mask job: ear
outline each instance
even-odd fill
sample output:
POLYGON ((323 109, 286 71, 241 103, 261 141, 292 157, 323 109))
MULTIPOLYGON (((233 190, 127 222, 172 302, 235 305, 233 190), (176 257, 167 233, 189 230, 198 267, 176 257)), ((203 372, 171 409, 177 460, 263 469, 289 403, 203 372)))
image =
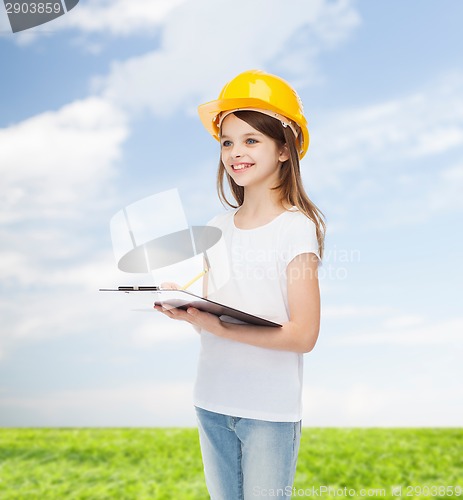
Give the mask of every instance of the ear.
POLYGON ((289 151, 287 144, 284 144, 282 148, 280 150, 279 157, 279 161, 282 162, 286 161, 290 158, 289 151))

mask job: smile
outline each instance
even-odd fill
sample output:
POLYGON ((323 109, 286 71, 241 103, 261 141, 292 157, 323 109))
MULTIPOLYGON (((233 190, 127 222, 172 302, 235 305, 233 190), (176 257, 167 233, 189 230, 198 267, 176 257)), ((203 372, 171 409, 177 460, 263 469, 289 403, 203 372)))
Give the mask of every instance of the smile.
POLYGON ((233 170, 236 171, 241 171, 249 168, 253 166, 255 164, 251 163, 242 163, 238 164, 235 164, 231 165, 233 170))

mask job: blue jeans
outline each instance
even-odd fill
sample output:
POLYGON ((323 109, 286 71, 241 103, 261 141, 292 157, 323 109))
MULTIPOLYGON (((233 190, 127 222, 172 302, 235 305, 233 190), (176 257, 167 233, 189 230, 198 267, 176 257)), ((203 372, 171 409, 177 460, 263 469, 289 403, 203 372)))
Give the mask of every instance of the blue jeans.
POLYGON ((290 498, 295 472, 301 432, 301 422, 275 422, 236 417, 215 413, 196 407, 201 448, 207 487, 212 500, 244 500, 269 497, 290 498))

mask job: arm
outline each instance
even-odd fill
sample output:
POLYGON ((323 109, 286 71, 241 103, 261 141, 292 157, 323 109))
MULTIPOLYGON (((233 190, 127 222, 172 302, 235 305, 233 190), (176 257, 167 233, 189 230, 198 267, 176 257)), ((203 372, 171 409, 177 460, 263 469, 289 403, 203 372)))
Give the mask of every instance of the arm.
POLYGON ((287 268, 288 286, 288 299, 290 318, 281 328, 259 327, 248 325, 237 325, 229 323, 223 323, 219 336, 261 347, 298 352, 308 352, 312 350, 318 337, 320 321, 320 299, 317 273, 318 269, 318 258, 313 254, 300 254, 289 263, 287 268))
POLYGON ((223 322, 216 316, 191 308, 187 311, 176 309, 163 312, 173 318, 185 320, 206 330, 218 336, 232 340, 260 347, 304 353, 312 350, 318 338, 320 319, 320 298, 318 280, 318 258, 311 253, 297 255, 287 266, 288 290, 288 299, 290 318, 281 328, 244 325, 223 322))

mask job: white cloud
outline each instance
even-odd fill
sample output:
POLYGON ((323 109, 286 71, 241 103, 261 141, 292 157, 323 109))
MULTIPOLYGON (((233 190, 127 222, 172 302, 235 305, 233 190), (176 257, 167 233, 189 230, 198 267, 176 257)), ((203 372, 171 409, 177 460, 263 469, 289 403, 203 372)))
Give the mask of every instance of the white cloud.
MULTIPOLYGON (((302 0, 291 0, 285 3, 275 0, 256 0, 252 2, 237 0, 231 9, 229 2, 221 1, 200 0, 186 3, 180 11, 167 19, 162 35, 161 46, 159 50, 113 65, 110 75, 95 82, 102 91, 104 96, 131 109, 149 108, 156 116, 172 115, 181 107, 188 109, 202 100, 213 99, 227 80, 240 71, 254 67, 265 67, 271 64, 278 65, 280 59, 292 51, 294 43, 305 63, 312 62, 319 51, 344 39, 359 24, 358 16, 349 1, 330 2, 319 0, 308 3, 302 0)), ((306 65, 295 64, 290 70, 295 77, 308 78, 306 65)))
POLYGON ((67 286, 88 291, 96 289, 104 283, 113 283, 120 279, 122 273, 117 271, 113 254, 109 251, 94 255, 85 260, 67 258, 62 260, 60 264, 56 262, 63 258, 59 253, 55 253, 54 248, 56 242, 51 236, 45 241, 49 244, 38 245, 36 240, 27 233, 15 238, 24 245, 25 241, 32 241, 29 250, 21 252, 10 250, 0 252, 0 276, 5 287, 9 285, 14 289, 19 286, 27 288, 39 284, 42 288, 67 286), (54 266, 50 268, 46 263, 51 253, 55 262, 54 266))
POLYGON ((103 426, 107 427, 136 426, 190 426, 195 424, 194 408, 192 402, 192 383, 174 382, 168 383, 148 382, 118 387, 57 391, 35 396, 23 397, 10 396, 6 391, 0 392, 0 406, 1 410, 0 424, 4 426, 103 426), (14 421, 6 421, 6 414, 15 414, 14 421))
POLYGON ((355 384, 347 388, 341 386, 333 387, 318 385, 313 385, 306 388, 303 393, 304 411, 303 424, 310 426, 317 426, 328 427, 339 426, 384 427, 461 426, 463 415, 463 396, 461 388, 455 384, 448 384, 439 387, 428 380, 404 380, 400 387, 393 385, 384 387, 366 382, 355 384), (444 410, 452 407, 452 411, 444 410))
MULTIPOLYGON (((49 392, 32 396, 13 396, 6 390, 0 390, 1 426, 136 426, 195 426, 196 422, 192 401, 193 384, 189 382, 147 382, 108 388, 83 389, 49 392), (14 419, 8 419, 7 415, 14 415, 14 419)), ((461 389, 453 384, 446 387, 438 387, 425 381, 416 379, 398 387, 380 387, 367 383, 355 384, 348 388, 310 385, 303 390, 303 425, 311 427, 396 426, 460 426, 463 413, 461 389), (442 409, 452 407, 451 413, 442 409)))
POLYGON ((413 322, 407 317, 405 322, 403 317, 394 319, 397 325, 394 325, 394 320, 389 320, 384 327, 378 326, 376 330, 367 333, 351 334, 346 333, 330 342, 334 345, 398 345, 402 346, 437 345, 446 345, 455 347, 463 344, 463 318, 456 318, 430 324, 429 322, 424 323, 420 318, 413 318, 413 322))
POLYGON ((4 294, 0 306, 2 325, 0 340, 0 360, 9 356, 24 344, 35 344, 60 337, 77 336, 84 338, 91 332, 101 332, 110 331, 113 338, 120 336, 131 348, 143 350, 160 345, 179 344, 198 341, 197 334, 189 323, 170 320, 153 309, 154 293, 138 293, 100 292, 99 288, 116 288, 121 284, 154 284, 151 275, 134 275, 121 272, 117 268, 112 254, 108 252, 63 261, 59 264, 50 264, 43 255, 24 254, 5 252, 0 254, 0 275, 4 286, 9 292, 4 294))
MULTIPOLYGON (((46 24, 14 34, 12 38, 18 45, 28 46, 42 36, 50 37, 56 32, 64 30, 76 30, 81 36, 76 40, 78 44, 83 46, 90 52, 99 53, 101 41, 97 42, 89 40, 89 35, 111 35, 115 37, 141 36, 151 36, 157 33, 169 15, 188 0, 88 0, 79 4, 65 15, 53 20, 46 24)), ((12 33, 6 14, 0 16, 0 30, 5 32, 12 33)))
POLYGON ((352 218, 356 218, 363 229, 376 228, 390 228, 425 223, 435 217, 463 211, 461 192, 463 187, 462 163, 463 145, 463 73, 459 72, 440 77, 412 94, 367 106, 330 112, 318 118, 318 123, 312 130, 312 143, 307 160, 309 168, 306 172, 303 164, 303 176, 306 184, 329 195, 330 211, 336 230, 350 231, 352 218), (334 200, 333 192, 339 192, 339 198, 334 200), (363 215, 358 219, 359 211, 363 215))
POLYGON ((0 275, 3 282, 13 279, 19 283, 23 284, 29 282, 29 272, 27 268, 27 261, 25 256, 15 252, 9 251, 0 252, 0 275))
POLYGON ((422 158, 453 150, 463 147, 463 74, 452 74, 411 95, 385 102, 363 107, 336 111, 320 118, 320 124, 314 132, 315 138, 311 146, 311 162, 324 166, 322 171, 328 173, 322 179, 315 169, 314 174, 317 178, 317 183, 328 183, 341 186, 342 182, 338 176, 344 172, 365 169, 374 173, 378 167, 401 170, 400 174, 404 175, 404 166, 422 158))
POLYGON ((37 291, 33 292, 12 293, 4 297, 0 309, 3 318, 2 333, 0 340, 5 352, 16 343, 35 343, 48 339, 68 335, 85 334, 103 326, 109 328, 109 324, 116 325, 118 321, 127 321, 127 313, 123 308, 123 304, 114 300, 110 302, 99 295, 96 288, 92 293, 83 291, 70 285, 51 289, 44 286, 43 289, 39 281, 36 285, 37 291), (119 305, 119 320, 114 319, 113 310, 119 305))
POLYGON ((128 134, 125 116, 112 104, 97 97, 90 97, 84 100, 77 101, 67 105, 55 112, 46 112, 4 129, 0 130, 0 174, 2 178, 2 187, 3 207, 0 216, 2 222, 9 223, 29 217, 37 217, 40 207, 40 217, 60 217, 78 213, 79 207, 85 201, 95 196, 113 174, 114 165, 121 153, 121 147, 128 134))
POLYGON ((352 305, 346 305, 344 306, 324 306, 322 310, 322 314, 323 318, 331 319, 334 318, 348 318, 371 317, 376 317, 387 313, 391 311, 391 307, 379 306, 366 307, 362 306, 352 305))
POLYGON ((387 319, 384 323, 384 327, 389 328, 400 328, 420 325, 425 323, 425 318, 418 315, 407 314, 387 319))
POLYGON ((461 183, 463 180, 463 164, 459 164, 459 165, 449 168, 443 171, 441 176, 443 180, 449 182, 453 183, 457 182, 461 183))
POLYGON ((90 0, 78 4, 72 12, 63 18, 62 28, 76 28, 85 33, 100 33, 118 36, 136 35, 148 33, 161 24, 171 12, 186 2, 188 0, 129 0, 90 0))
POLYGON ((438 213, 463 210, 463 199, 462 195, 463 189, 463 164, 460 164, 447 168, 441 171, 433 188, 429 193, 426 200, 425 205, 430 212, 434 213, 438 213))

